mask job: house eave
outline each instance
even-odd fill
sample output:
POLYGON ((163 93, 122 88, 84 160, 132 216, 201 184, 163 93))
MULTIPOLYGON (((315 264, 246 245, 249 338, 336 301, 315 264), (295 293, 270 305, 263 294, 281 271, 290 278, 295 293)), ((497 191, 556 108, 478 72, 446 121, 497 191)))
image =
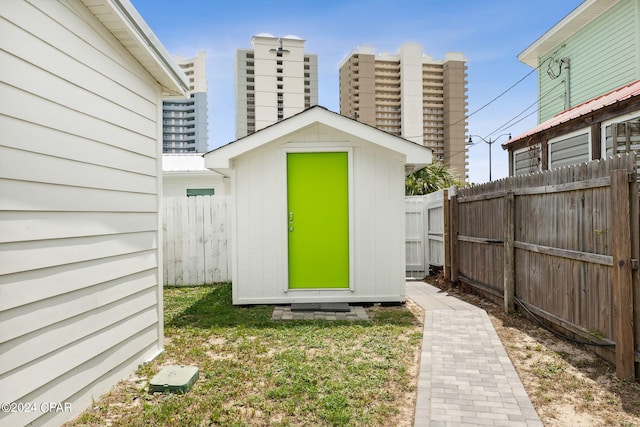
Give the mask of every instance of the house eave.
POLYGON ((527 65, 536 69, 539 65, 539 59, 560 45, 572 35, 597 18, 620 0, 586 0, 523 51, 518 56, 518 60, 527 65))
POLYGON ((129 0, 81 0, 84 4, 94 15, 152 76, 161 85, 164 95, 188 97, 190 92, 187 77, 174 61, 157 37, 129 0))

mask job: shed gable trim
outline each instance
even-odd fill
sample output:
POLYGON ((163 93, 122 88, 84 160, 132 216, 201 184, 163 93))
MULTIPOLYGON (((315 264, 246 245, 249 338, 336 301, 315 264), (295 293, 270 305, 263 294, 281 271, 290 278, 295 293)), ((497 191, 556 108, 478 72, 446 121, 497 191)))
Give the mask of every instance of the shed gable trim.
POLYGON ((318 124, 324 125, 374 144, 405 155, 407 163, 424 165, 432 163, 432 151, 428 148, 408 140, 392 135, 368 125, 361 123, 349 118, 330 111, 323 107, 317 106, 306 110, 285 120, 270 126, 252 134, 209 152, 205 154, 205 166, 210 169, 230 169, 234 158, 244 154, 272 141, 301 131, 311 126, 318 124))

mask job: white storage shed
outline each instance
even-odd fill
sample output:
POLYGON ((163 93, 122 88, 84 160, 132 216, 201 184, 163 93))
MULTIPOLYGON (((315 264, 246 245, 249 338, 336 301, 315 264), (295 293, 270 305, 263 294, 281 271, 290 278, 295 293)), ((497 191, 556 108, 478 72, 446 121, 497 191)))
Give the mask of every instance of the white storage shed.
POLYGON ((316 106, 262 130, 205 154, 205 166, 230 177, 232 201, 232 275, 234 304, 324 303, 332 302, 400 302, 405 300, 405 240, 404 175, 432 162, 432 152, 428 148, 316 106))
POLYGON ((229 186, 222 175, 208 169, 204 165, 203 153, 187 153, 169 154, 165 153, 162 157, 163 179, 163 197, 187 197, 203 195, 220 196, 229 194, 229 186))
POLYGON ((161 201, 162 95, 188 96, 188 81, 128 0, 5 0, 0 7, 0 211, 0 403, 20 402, 34 405, 0 413, 0 425, 59 425, 80 413, 116 383, 163 350, 161 225, 159 211, 161 201))

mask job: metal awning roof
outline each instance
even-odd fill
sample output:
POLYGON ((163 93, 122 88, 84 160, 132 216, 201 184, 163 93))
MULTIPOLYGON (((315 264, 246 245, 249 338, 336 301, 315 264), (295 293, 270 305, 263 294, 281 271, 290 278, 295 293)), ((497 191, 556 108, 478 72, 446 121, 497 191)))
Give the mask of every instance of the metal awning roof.
POLYGON ((561 113, 525 132, 511 139, 502 145, 504 149, 518 141, 541 132, 598 110, 624 100, 640 95, 640 79, 633 82, 587 101, 561 113))

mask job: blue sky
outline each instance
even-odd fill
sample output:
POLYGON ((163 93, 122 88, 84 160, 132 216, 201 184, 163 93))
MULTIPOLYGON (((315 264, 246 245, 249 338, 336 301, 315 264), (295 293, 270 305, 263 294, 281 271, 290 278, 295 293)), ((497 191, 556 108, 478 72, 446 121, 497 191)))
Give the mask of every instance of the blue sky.
MULTIPOLYGON (((167 0, 130 0, 170 53, 192 58, 198 50, 206 50, 209 108, 209 149, 214 148, 235 140, 234 57, 237 48, 250 48, 252 35, 265 31, 278 36, 293 34, 305 39, 305 51, 319 55, 319 104, 339 113, 338 64, 360 45, 374 45, 377 52, 397 52, 399 45, 406 42, 419 42, 425 53, 436 59, 443 59, 447 52, 462 52, 468 60, 468 133, 488 138, 511 132, 514 136, 537 124, 536 105, 537 93, 535 72, 495 102, 479 111, 475 112, 533 70, 519 61, 516 56, 578 6, 583 0, 540 0, 532 1, 510 0, 368 0, 277 1, 167 0), (508 127, 500 128, 517 116, 508 127)), ((488 182, 489 146, 478 139, 479 143, 469 148, 469 174, 471 183, 488 182)), ((508 175, 507 155, 499 145, 507 139, 504 135, 492 147, 492 175, 494 180, 508 175)))

